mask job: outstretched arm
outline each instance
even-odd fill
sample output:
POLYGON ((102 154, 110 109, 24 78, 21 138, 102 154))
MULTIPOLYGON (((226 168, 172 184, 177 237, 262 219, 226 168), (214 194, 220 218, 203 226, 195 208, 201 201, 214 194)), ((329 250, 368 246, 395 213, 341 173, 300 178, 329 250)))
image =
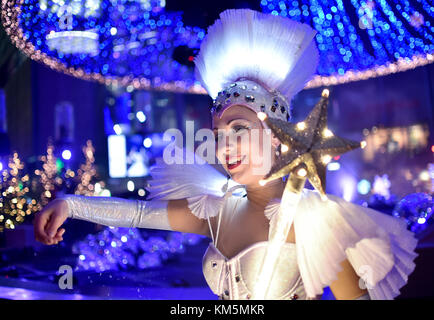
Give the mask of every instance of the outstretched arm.
POLYGON ((152 200, 148 201, 136 200, 129 200, 112 197, 93 197, 69 195, 62 198, 54 200, 39 213, 37 215, 34 224, 35 238, 42 243, 50 245, 55 244, 63 240, 63 235, 66 229, 59 229, 67 218, 71 218, 83 220, 108 226, 119 227, 134 227, 177 231, 200 234, 209 236, 209 232, 206 220, 200 219, 193 215, 190 210, 186 199, 174 200, 152 200))
POLYGON ((164 230, 173 230, 170 225, 168 218, 168 201, 164 200, 143 201, 139 200, 130 200, 113 197, 97 197, 69 195, 62 198, 68 205, 68 217, 70 218, 83 220, 96 223, 103 225, 116 227, 161 229, 164 230))

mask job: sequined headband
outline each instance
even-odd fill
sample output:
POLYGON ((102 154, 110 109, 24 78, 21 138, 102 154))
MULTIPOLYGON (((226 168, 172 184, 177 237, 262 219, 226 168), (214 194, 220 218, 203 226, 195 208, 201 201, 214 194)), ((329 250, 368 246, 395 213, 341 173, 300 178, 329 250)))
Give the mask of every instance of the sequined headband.
POLYGON ((211 110, 212 115, 217 114, 220 118, 224 110, 233 105, 239 105, 248 107, 255 112, 265 112, 269 117, 276 118, 286 121, 291 121, 291 109, 289 104, 285 98, 277 92, 271 92, 253 80, 242 79, 235 82, 219 93, 214 101, 211 110))

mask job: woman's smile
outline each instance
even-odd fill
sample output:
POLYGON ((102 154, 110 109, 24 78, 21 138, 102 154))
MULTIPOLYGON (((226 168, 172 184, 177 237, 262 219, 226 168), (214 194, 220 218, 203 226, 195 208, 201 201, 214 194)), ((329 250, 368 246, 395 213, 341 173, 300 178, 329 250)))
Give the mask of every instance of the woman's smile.
POLYGON ((244 157, 238 157, 235 159, 229 160, 229 157, 226 157, 226 162, 228 169, 228 170, 232 170, 236 168, 243 162, 246 157, 247 156, 242 156, 244 157))

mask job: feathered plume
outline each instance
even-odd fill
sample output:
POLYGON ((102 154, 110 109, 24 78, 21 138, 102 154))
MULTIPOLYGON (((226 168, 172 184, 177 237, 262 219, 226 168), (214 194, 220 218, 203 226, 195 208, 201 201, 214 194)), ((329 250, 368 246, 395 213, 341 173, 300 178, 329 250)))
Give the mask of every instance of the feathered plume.
POLYGON ((208 33, 201 45, 200 51, 195 60, 197 77, 214 100, 217 94, 233 82, 241 78, 246 78, 254 81, 270 90, 276 90, 290 101, 294 95, 304 88, 307 82, 316 71, 319 55, 313 39, 316 33, 310 26, 282 17, 262 13, 248 9, 230 9, 221 13, 220 18, 208 29, 208 33))

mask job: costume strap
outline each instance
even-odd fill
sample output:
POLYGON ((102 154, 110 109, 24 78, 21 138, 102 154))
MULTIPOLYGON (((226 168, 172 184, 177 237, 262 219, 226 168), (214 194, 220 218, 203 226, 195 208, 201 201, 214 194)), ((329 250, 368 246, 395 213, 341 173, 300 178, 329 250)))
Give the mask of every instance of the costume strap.
MULTIPOLYGON (((218 221, 216 233, 216 237, 214 238, 213 230, 211 224, 209 215, 208 218, 207 218, 211 236, 215 247, 217 246, 217 244, 219 233, 221 222, 222 215, 224 207, 224 205, 226 202, 227 198, 231 197, 234 191, 239 188, 245 188, 245 186, 243 185, 235 185, 227 190, 224 195, 224 200, 222 205, 219 210, 218 217, 218 221)), ((237 201, 234 210, 234 214, 236 211, 236 209, 240 199, 237 199, 237 201)))

